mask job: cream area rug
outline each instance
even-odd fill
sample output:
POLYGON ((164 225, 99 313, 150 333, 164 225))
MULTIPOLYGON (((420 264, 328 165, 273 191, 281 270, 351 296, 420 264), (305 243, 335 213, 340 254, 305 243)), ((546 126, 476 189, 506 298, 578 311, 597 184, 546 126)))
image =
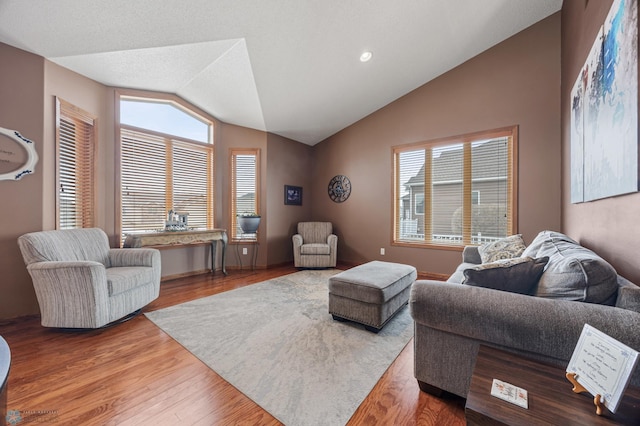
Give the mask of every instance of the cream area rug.
POLYGON ((340 270, 305 270, 245 287, 145 314, 152 321, 222 377, 286 425, 344 425, 413 335, 412 321, 406 305, 377 335, 354 323, 334 321, 328 311, 328 279, 340 270))

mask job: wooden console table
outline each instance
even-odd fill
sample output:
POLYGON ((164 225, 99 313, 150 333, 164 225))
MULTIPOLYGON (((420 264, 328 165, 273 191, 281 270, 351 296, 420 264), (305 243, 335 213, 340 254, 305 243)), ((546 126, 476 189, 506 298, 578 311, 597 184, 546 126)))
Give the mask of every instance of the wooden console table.
POLYGON ((226 249, 228 241, 227 233, 225 229, 209 229, 207 230, 169 231, 162 231, 137 234, 127 234, 123 247, 127 248, 156 247, 175 245, 184 245, 200 243, 211 243, 211 271, 215 272, 215 263, 218 240, 222 245, 221 262, 222 272, 227 276, 226 267, 226 249))
POLYGON ((565 377, 565 371, 561 368, 545 364, 503 351, 485 346, 480 346, 465 407, 467 425, 521 425, 525 426, 538 425, 640 425, 640 388, 627 388, 615 415, 604 408, 602 416, 596 415, 592 397, 589 393, 577 394, 572 391, 572 385, 565 377), (494 378, 527 390, 529 408, 525 409, 495 397, 491 396, 491 385, 494 378))

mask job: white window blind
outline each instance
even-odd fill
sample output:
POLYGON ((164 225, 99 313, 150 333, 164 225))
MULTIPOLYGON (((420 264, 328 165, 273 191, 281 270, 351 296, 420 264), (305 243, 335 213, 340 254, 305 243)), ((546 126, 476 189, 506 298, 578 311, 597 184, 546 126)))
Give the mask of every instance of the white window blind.
MULTIPOLYGON (((232 239, 236 239, 241 238, 246 239, 247 236, 242 236, 242 231, 238 223, 237 216, 244 214, 259 214, 259 150, 257 149, 233 149, 230 151, 231 171, 231 194, 232 198, 231 207, 232 239)), ((256 235, 254 234, 249 237, 255 239, 256 235)))
POLYGON ((515 203, 516 195, 514 190, 516 177, 514 160, 517 140, 516 127, 394 148, 394 243, 455 246, 480 243, 497 239, 514 233, 516 221, 515 203))
POLYGON ((121 226, 123 234, 145 232, 163 229, 169 210, 188 213, 188 226, 195 228, 213 228, 213 147, 187 143, 165 137, 125 128, 121 128, 121 183, 122 187, 121 204, 121 226))
POLYGON ((159 230, 163 228, 168 212, 171 208, 167 206, 170 202, 167 184, 167 145, 164 138, 126 129, 121 129, 121 225, 123 234, 159 230))
POLYGON ((204 228, 213 228, 213 213, 212 209, 213 203, 213 181, 213 165, 212 150, 191 144, 181 143, 175 141, 173 145, 173 210, 189 213, 188 220, 189 227, 204 228))
POLYGON ((88 113, 61 99, 56 99, 56 132, 57 162, 57 196, 56 223, 57 229, 67 229, 91 227, 95 226, 95 147, 96 143, 95 118, 88 113))

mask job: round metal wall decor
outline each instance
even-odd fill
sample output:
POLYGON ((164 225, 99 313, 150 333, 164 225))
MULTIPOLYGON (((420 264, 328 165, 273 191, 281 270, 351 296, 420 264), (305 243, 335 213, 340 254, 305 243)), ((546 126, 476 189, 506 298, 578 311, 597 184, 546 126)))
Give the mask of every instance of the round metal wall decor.
POLYGON ((342 175, 335 175, 331 180, 328 186, 328 195, 334 202, 339 203, 346 201, 349 197, 351 192, 351 182, 346 176, 342 175))

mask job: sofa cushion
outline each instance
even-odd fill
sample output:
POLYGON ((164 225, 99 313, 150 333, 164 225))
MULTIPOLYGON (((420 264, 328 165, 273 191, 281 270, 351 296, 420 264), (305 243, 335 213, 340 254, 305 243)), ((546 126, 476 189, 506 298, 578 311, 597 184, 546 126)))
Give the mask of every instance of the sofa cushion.
POLYGON ((592 251, 580 245, 575 241, 563 234, 552 231, 542 231, 524 252, 523 256, 539 257, 548 256, 549 262, 546 269, 540 278, 535 294, 539 297, 595 303, 608 304, 615 302, 615 296, 618 288, 616 271, 611 265, 592 251))
POLYGON ((153 267, 114 267, 106 269, 108 292, 109 296, 113 296, 125 292, 154 281, 153 267))
POLYGON ((521 235, 517 234, 489 243, 481 245, 478 249, 483 264, 484 263, 490 263, 498 260, 518 257, 522 254, 526 247, 521 235))
POLYGON ((472 268, 479 265, 475 263, 467 263, 463 262, 457 267, 455 271, 447 280, 447 282, 452 283, 461 284, 465 278, 464 275, 464 270, 472 268))
POLYGON ((633 311, 640 313, 640 287, 621 277, 618 277, 618 285, 619 283, 617 298, 615 305, 616 307, 633 311))
POLYGON ((303 244, 300 248, 300 253, 303 255, 330 255, 330 248, 329 244, 323 243, 311 243, 309 244, 303 244))
POLYGON ((549 258, 545 257, 541 258, 521 257, 510 259, 503 259, 491 263, 487 263, 464 270, 464 277, 463 284, 523 294, 531 294, 544 270, 549 258))

